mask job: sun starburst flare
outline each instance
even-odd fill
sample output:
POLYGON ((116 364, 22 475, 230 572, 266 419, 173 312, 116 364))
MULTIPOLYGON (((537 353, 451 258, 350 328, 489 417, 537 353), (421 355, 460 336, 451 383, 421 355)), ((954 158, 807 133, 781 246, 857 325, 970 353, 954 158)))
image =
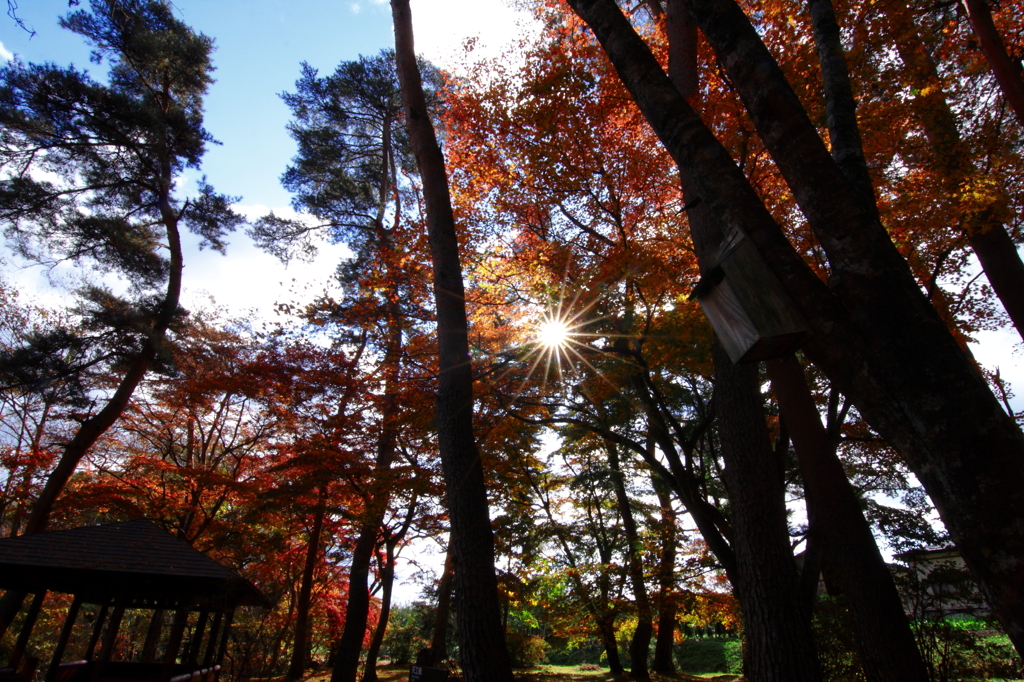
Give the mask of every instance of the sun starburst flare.
POLYGON ((563 320, 550 318, 545 320, 538 326, 537 333, 537 339, 540 344, 546 348, 554 350, 562 347, 569 343, 571 333, 569 325, 563 320))

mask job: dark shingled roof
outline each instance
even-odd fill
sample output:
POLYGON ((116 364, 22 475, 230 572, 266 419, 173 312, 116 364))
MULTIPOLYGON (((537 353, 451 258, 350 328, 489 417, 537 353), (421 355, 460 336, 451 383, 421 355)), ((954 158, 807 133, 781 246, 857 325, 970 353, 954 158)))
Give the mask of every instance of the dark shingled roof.
POLYGON ((163 600, 186 596, 211 606, 232 604, 268 606, 268 601, 259 590, 243 577, 145 519, 43 533, 29 536, 0 539, 0 588, 37 592, 43 589, 80 595, 84 600, 103 602, 119 594, 131 599, 163 600))

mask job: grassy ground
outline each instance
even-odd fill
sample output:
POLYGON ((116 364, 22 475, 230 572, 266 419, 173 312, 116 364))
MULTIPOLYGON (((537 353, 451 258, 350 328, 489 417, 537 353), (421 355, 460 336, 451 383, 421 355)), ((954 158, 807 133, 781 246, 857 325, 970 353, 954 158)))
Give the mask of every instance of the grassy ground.
MULTIPOLYGON (((542 665, 529 670, 516 671, 516 679, 520 682, 628 682, 628 674, 619 676, 612 675, 605 669, 596 671, 580 670, 578 666, 564 666, 542 665)), ((708 675, 698 676, 682 674, 671 676, 652 674, 652 681, 661 682, 741 682, 742 678, 735 675, 708 675)), ((408 682, 409 666, 379 666, 377 671, 380 682, 408 682)), ((303 682, 329 682, 330 676, 328 672, 307 677, 303 682)))

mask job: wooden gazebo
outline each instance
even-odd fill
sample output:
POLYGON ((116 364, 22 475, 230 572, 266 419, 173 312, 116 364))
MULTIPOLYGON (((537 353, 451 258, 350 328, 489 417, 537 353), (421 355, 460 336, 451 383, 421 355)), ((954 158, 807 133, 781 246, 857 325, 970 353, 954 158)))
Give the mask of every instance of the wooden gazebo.
POLYGON ((269 606, 268 600, 246 579, 146 520, 140 520, 43 533, 31 536, 0 539, 0 589, 33 595, 6 669, 0 669, 0 681, 25 679, 33 668, 25 665, 25 653, 45 597, 49 591, 72 594, 73 599, 45 676, 45 682, 131 682, 140 681, 183 682, 210 682, 217 679, 235 609, 239 606, 269 606), (140 661, 112 661, 118 633, 126 609, 145 609, 154 611, 140 661), (83 603, 99 607, 82 660, 62 661, 83 603), (174 614, 162 656, 158 656, 163 610, 174 614), (192 612, 198 613, 186 651, 181 651, 185 630, 192 612))

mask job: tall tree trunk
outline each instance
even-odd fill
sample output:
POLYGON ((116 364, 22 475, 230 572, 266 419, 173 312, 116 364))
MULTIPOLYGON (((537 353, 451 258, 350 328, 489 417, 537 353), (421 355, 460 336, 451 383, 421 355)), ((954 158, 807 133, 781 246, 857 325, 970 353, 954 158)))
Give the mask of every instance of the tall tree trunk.
MULTIPOLYGON (((809 612, 801 606, 799 579, 790 549, 786 519, 784 483, 777 470, 765 424, 755 367, 734 367, 720 346, 715 343, 715 396, 726 479, 732 508, 734 569, 731 576, 740 602, 745 636, 744 673, 750 680, 819 680, 820 672, 815 654, 809 612)), ((712 258, 726 232, 710 206, 702 201, 700 186, 689 175, 681 174, 685 205, 689 205, 688 220, 701 257, 702 269, 712 258)), ((687 27, 694 20, 679 0, 669 0, 669 14, 686 17, 676 28, 670 23, 670 43, 696 41, 695 30, 687 27)), ((687 74, 693 68, 678 61, 670 64, 670 77, 680 94, 693 91, 687 74)), ((678 51, 695 56, 695 48, 678 51)))
POLYGON ((318 503, 314 513, 313 522, 309 535, 305 560, 302 575, 295 619, 295 631, 293 651, 286 679, 297 680, 301 678, 305 671, 309 658, 309 635, 310 609, 315 570, 318 558, 325 511, 326 490, 323 484, 318 492, 318 503))
POLYGON ((1021 68, 1011 60, 994 24, 987 0, 961 0, 961 5, 968 17, 982 50, 1005 97, 1012 107, 1021 126, 1024 127, 1024 82, 1021 77, 1021 68))
POLYGON ((874 218, 878 217, 876 198, 872 181, 868 169, 856 116, 856 105, 841 39, 841 33, 831 0, 807 0, 824 85, 826 112, 833 158, 857 195, 860 202, 874 218))
MULTIPOLYGON (((399 285, 401 269, 392 236, 384 225, 389 194, 395 191, 395 170, 391 164, 393 150, 391 117, 386 115, 382 123, 381 156, 383 162, 378 183, 378 211, 374 223, 381 255, 390 285, 387 291, 387 336, 383 363, 384 385, 380 408, 380 430, 377 441, 372 483, 366 496, 364 516, 352 558, 349 577, 349 599, 347 603, 345 625, 338 646, 332 682, 355 682, 361 648, 369 615, 370 597, 368 591, 369 569, 390 497, 388 474, 395 458, 397 440, 398 396, 401 359, 403 348, 402 333, 404 318, 399 285)), ((395 207, 394 224, 397 229, 401 219, 400 206, 395 207)))
POLYGON ((449 542, 441 575, 438 581, 438 596, 430 647, 431 653, 431 665, 436 666, 440 665, 448 658, 447 645, 448 626, 453 583, 454 579, 454 555, 451 537, 449 537, 449 542))
POLYGON ((771 447, 759 385, 756 365, 734 365, 720 344, 714 343, 715 392, 725 479, 731 504, 738 579, 734 586, 740 602, 749 659, 748 679, 753 682, 816 681, 821 679, 811 628, 810 617, 800 598, 799 579, 789 542, 783 479, 771 447))
POLYGON ((433 287, 436 306, 439 365, 436 417, 438 443, 446 487, 446 499, 454 540, 456 562, 455 595, 462 665, 467 682, 512 682, 513 677, 500 617, 497 581, 494 569, 494 544, 482 465, 473 430, 473 378, 468 342, 468 325, 459 250, 444 161, 428 113, 415 54, 411 14, 408 0, 392 0, 399 77, 410 138, 422 181, 433 270, 433 287))
POLYGON ((640 542, 637 526, 632 511, 617 450, 614 444, 605 441, 605 446, 611 471, 613 487, 627 545, 626 555, 628 572, 636 606, 638 621, 629 648, 631 664, 630 679, 650 680, 647 664, 650 642, 653 634, 652 611, 644 579, 640 542))
POLYGON ((659 559, 658 575, 659 589, 657 600, 658 619, 656 640, 652 668, 655 672, 672 675, 676 673, 673 656, 673 647, 675 639, 677 607, 675 595, 675 564, 678 542, 677 538, 676 515, 666 483, 657 474, 652 474, 652 482, 659 501, 661 515, 659 532, 661 541, 661 551, 659 559))
POLYGON ((892 682, 909 681, 928 682, 928 674, 910 629, 899 594, 862 511, 858 500, 822 424, 801 367, 795 356, 767 362, 768 374, 784 421, 791 436, 805 486, 812 532, 821 545, 822 558, 831 573, 837 576, 847 600, 862 663, 868 680, 892 682))
MULTIPOLYGON (((834 274, 826 287, 795 251, 727 152, 671 83, 652 54, 612 0, 568 0, 595 33, 627 88, 679 167, 725 228, 746 234, 797 305, 813 332, 803 351, 855 405, 860 413, 900 454, 928 491, 953 539, 1018 651, 1024 650, 1024 586, 1018 578, 1024 569, 1024 528, 1015 519, 1024 518, 1024 435, 1008 416, 924 296, 881 225, 866 216, 773 59, 741 10, 730 0, 687 0, 687 5, 724 66, 829 259, 834 274)), ((693 233, 698 257, 702 259, 703 236, 693 233)))
POLYGON ((960 227, 978 259, 989 282, 1021 337, 1024 338, 1024 262, 1000 217, 1007 212, 1009 199, 1001 190, 995 191, 982 187, 980 192, 974 180, 978 171, 961 137, 956 117, 950 107, 934 61, 920 38, 917 26, 908 9, 894 7, 888 14, 899 54, 911 81, 915 86, 911 106, 932 149, 936 170, 942 177, 949 196, 963 200, 960 227), (989 195, 986 201, 978 201, 977 197, 989 195))
MULTIPOLYGON (((390 495, 387 488, 391 483, 386 477, 394 458, 397 434, 395 423, 397 408, 394 382, 386 382, 381 428, 377 445, 377 456, 373 472, 374 480, 366 499, 364 515, 350 565, 348 598, 345 625, 337 647, 336 659, 331 682, 356 682, 360 653, 366 632, 370 606, 369 581, 370 564, 372 560, 390 495)), ((393 328, 398 326, 397 320, 392 322, 393 328)))
MULTIPOLYGON (((826 565, 828 573, 838 576, 850 609, 861 658, 868 680, 888 681, 907 680, 927 681, 928 673, 909 627, 898 592, 857 499, 821 421, 802 370, 793 355, 765 363, 783 418, 790 432, 805 484, 811 540, 808 544, 807 560, 812 568, 819 556, 826 565)), ((856 116, 856 106, 841 40, 840 29, 831 0, 807 0, 822 71, 832 155, 867 214, 878 219, 876 200, 864 153, 856 116)), ((817 575, 807 575, 807 584, 817 583, 817 575)))

